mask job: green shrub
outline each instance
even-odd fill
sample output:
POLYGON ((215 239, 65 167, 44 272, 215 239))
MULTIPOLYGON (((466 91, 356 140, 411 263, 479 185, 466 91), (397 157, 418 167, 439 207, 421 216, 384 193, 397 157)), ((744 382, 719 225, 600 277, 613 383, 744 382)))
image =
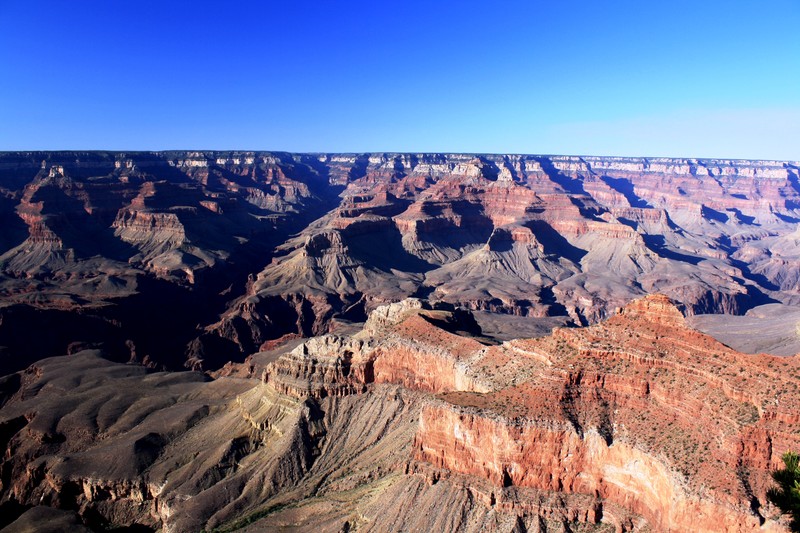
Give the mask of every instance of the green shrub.
POLYGON ((792 518, 790 525, 791 530, 795 532, 800 532, 800 456, 792 452, 787 452, 782 457, 785 468, 776 470, 772 472, 772 477, 779 486, 768 490, 767 495, 768 499, 784 513, 789 514, 792 518))

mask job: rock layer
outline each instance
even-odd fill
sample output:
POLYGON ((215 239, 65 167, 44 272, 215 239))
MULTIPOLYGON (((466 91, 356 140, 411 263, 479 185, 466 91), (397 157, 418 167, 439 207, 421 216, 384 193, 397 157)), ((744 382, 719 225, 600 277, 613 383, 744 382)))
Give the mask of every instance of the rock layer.
POLYGON ((64 353, 71 343, 104 344, 107 354, 122 362, 130 359, 165 368, 214 369, 257 351, 262 344, 291 334, 309 336, 330 332, 336 320, 363 321, 375 307, 414 295, 497 314, 543 318, 564 317, 576 324, 596 323, 633 298, 660 291, 683 304, 685 313, 741 313, 770 301, 793 305, 800 301, 797 224, 800 219, 800 185, 797 162, 452 154, 297 154, 254 152, 19 152, 0 155, 0 312, 9 324, 24 315, 31 331, 56 328, 50 339, 38 339, 23 350, 0 324, 0 346, 4 347, 0 373, 20 369, 38 358, 64 353), (149 341, 171 319, 174 340, 166 347, 149 341), (52 325, 70 321, 69 329, 52 325))
MULTIPOLYGON (((291 528, 328 530, 597 531, 785 531, 785 523, 764 498, 781 453, 800 448, 800 369, 797 358, 740 353, 687 326, 686 316, 709 312, 756 315, 766 308, 791 309, 798 304, 800 193, 797 162, 441 154, 299 154, 232 152, 94 153, 0 153, 0 375, 0 508, 13 530, 50 520, 101 531, 121 527, 170 531, 291 528), (513 324, 529 321, 553 332, 536 339, 484 334, 470 310, 513 324), (191 368, 195 372, 156 372, 168 368, 191 368)), ((789 321, 776 332, 784 349, 795 344, 789 321)))
MULTIPOLYGON (((209 382, 198 373, 148 373, 142 368, 101 361, 93 351, 44 361, 5 380, 0 422, 5 447, 0 494, 4 506, 45 505, 77 512, 82 523, 92 528, 123 524, 168 531, 294 527, 336 531, 357 527, 366 531, 437 529, 467 531, 785 531, 785 525, 765 499, 770 469, 778 466, 782 452, 800 447, 800 364, 796 358, 741 354, 688 327, 679 309, 666 296, 656 295, 632 302, 607 321, 588 328, 555 330, 552 336, 493 344, 478 335, 468 314, 416 299, 377 308, 363 330, 349 337, 330 335, 310 339, 249 372, 261 379, 224 377, 209 382)), ((32 521, 38 513, 26 513, 20 520, 32 521)))

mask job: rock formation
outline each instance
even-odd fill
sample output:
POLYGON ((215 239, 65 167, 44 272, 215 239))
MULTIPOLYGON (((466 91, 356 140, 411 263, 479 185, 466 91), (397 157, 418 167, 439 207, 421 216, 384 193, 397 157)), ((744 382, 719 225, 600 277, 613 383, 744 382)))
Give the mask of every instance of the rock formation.
POLYGON ((469 314, 415 299, 377 308, 362 331, 348 337, 331 335, 313 338, 251 370, 259 378, 221 377, 211 381, 198 373, 153 373, 144 368, 104 361, 93 351, 49 359, 4 379, 0 424, 4 450, 0 502, 21 524, 55 519, 41 505, 63 510, 58 520, 74 520, 92 529, 135 525, 143 530, 260 530, 286 527, 327 531, 453 530, 472 531, 785 531, 785 524, 765 498, 770 469, 778 465, 782 452, 800 447, 800 362, 794 357, 741 354, 688 327, 679 309, 664 295, 635 300, 606 321, 592 327, 557 329, 548 337, 493 343, 481 336, 469 314))
POLYGON ((333 531, 785 531, 786 523, 764 497, 782 452, 800 449, 800 403, 797 323, 800 300, 800 183, 797 162, 452 154, 298 154, 255 152, 0 152, 0 377, 0 526, 16 532, 32 529, 206 531, 283 529, 333 531))
POLYGON ((316 335, 331 331, 335 320, 364 321, 370 310, 415 295, 489 313, 535 318, 564 317, 576 324, 594 324, 633 298, 659 291, 682 303, 685 314, 714 313, 739 314, 769 302, 798 303, 800 192, 797 162, 495 155, 421 154, 306 155, 245 152, 162 152, 158 153, 30 152, 0 154, 0 218, 5 225, 0 241, 1 315, 2 372, 16 370, 39 358, 63 353, 74 341, 89 346, 103 343, 109 356, 121 361, 132 359, 162 368, 216 369, 231 359, 241 361, 264 343, 290 335, 316 335), (52 334, 24 348, 4 329, 17 328, 26 323, 29 332, 52 329, 52 334), (148 341, 171 320, 169 346, 148 341))

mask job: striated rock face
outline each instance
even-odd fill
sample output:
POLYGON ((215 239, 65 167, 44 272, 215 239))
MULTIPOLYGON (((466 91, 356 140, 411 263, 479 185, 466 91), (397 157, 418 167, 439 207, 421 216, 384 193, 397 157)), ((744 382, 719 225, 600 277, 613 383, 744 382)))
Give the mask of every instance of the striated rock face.
POLYGON ((265 370, 262 378, 264 382, 270 383, 282 393, 300 398, 308 396, 315 398, 323 398, 329 396, 339 396, 366 391, 366 384, 374 382, 373 364, 369 356, 370 344, 357 340, 348 340, 334 335, 327 335, 310 339, 279 359, 269 371, 265 370))
POLYGON ((798 165, 792 162, 457 154, 302 154, 210 151, 142 153, 78 152, 0 153, 0 313, 7 323, 29 323, 28 332, 51 328, 54 334, 23 347, 0 324, 0 347, 5 347, 0 372, 16 370, 41 357, 64 353, 72 342, 103 344, 110 357, 168 368, 217 369, 231 359, 241 361, 264 344, 289 335, 309 336, 332 333, 337 320, 362 322, 376 307, 414 296, 488 313, 544 319, 561 317, 575 324, 596 324, 633 299, 658 291, 681 303, 686 315, 712 313, 743 314, 755 306, 777 302, 794 305, 800 300, 797 224, 800 219, 798 165), (151 341, 170 336, 169 346, 151 341))
POLYGON ((662 294, 634 301, 602 324, 578 329, 556 329, 551 336, 498 343, 464 332, 474 325, 464 313, 416 298, 376 309, 363 330, 351 336, 326 335, 308 340, 249 371, 262 379, 223 377, 211 382, 198 373, 157 373, 104 361, 94 351, 46 360, 1 382, 0 443, 4 447, 0 504, 18 509, 19 525, 57 519, 97 529, 123 525, 163 531, 294 528, 339 531, 357 528, 367 531, 448 530, 457 531, 787 531, 785 523, 765 499, 770 473, 785 451, 800 447, 800 362, 797 358, 741 354, 688 327, 678 307, 662 294), (42 505, 77 512, 77 516, 36 510, 42 505))
MULTIPOLYGON (((500 486, 524 486, 561 492, 591 494, 631 511, 659 531, 752 531, 765 527, 764 494, 770 483, 768 474, 783 450, 798 447, 797 360, 766 356, 744 356, 688 328, 680 312, 662 295, 633 302, 605 324, 581 330, 556 330, 552 337, 531 341, 515 341, 489 350, 471 366, 476 373, 494 376, 495 388, 488 394, 447 393, 440 396, 441 402, 424 407, 415 443, 417 459, 451 471, 483 477, 500 486), (507 360, 506 350, 529 361, 507 360)), ((610 516, 605 518, 620 528, 633 527, 631 523, 610 516)))
POLYGON ((741 353, 688 326, 704 323, 743 350, 795 354, 800 272, 800 185, 797 162, 452 154, 298 154, 247 152, 34 152, 0 154, 0 480, 0 526, 18 530, 56 529, 197 531, 201 530, 438 531, 786 531, 786 523, 764 497, 782 453, 800 448, 800 363, 796 357, 741 353), (521 338, 519 330, 549 332, 540 338, 521 338), (704 313, 743 315, 727 323, 704 313))
POLYGON ((213 330, 224 331, 226 321, 235 321, 257 308, 263 316, 276 308, 276 298, 296 302, 308 298, 315 317, 309 334, 325 333, 326 317, 341 315, 362 320, 371 309, 390 301, 418 295, 476 310, 532 317, 567 315, 576 323, 590 324, 608 317, 614 309, 641 295, 660 291, 682 303, 685 314, 710 313, 744 314, 751 307, 771 301, 795 302, 794 272, 798 264, 794 248, 777 244, 796 232, 800 194, 796 166, 789 163, 739 161, 617 158, 384 154, 369 156, 322 156, 347 185, 340 207, 283 246, 284 253, 258 275, 250 293, 230 310, 213 330))
MULTIPOLYGON (((516 424, 446 408, 427 408, 423 412, 417 439, 418 458, 441 468, 485 478, 498 487, 534 487, 555 492, 593 494, 599 501, 611 501, 633 513, 641 516, 658 531, 737 531, 758 530, 762 520, 742 512, 733 514, 725 507, 696 498, 687 498, 680 486, 680 478, 660 461, 624 443, 609 447, 605 438, 592 429, 580 436, 568 428, 546 428, 516 424)), ((620 529, 634 528, 633 523, 602 511, 591 516, 587 508, 586 521, 599 522, 600 518, 620 529)), ((596 504, 596 509, 602 509, 602 504, 596 504)))
POLYGON ((452 390, 479 390, 480 386, 464 374, 459 364, 464 357, 481 348, 482 344, 472 338, 459 336, 441 328, 461 329, 477 327, 470 316, 462 311, 434 309, 449 307, 441 304, 435 306, 418 299, 409 299, 398 303, 382 306, 372 312, 362 331, 350 339, 329 335, 312 338, 280 357, 263 371, 262 379, 283 393, 297 397, 311 396, 317 398, 362 392, 372 383, 393 383, 403 385, 410 389, 437 392, 452 390), (379 343, 375 342, 374 337, 381 339, 379 343))
MULTIPOLYGON (((505 489, 512 487, 590 496, 579 514, 584 521, 612 523, 618 530, 640 530, 645 524, 657 531, 734 531, 781 530, 779 525, 767 519, 765 493, 770 484, 769 470, 777 465, 782 451, 800 446, 800 393, 793 377, 800 371, 796 358, 742 355, 689 328, 680 310, 666 296, 656 295, 632 302, 605 324, 581 330, 558 330, 550 337, 485 347, 432 326, 419 299, 381 308, 372 314, 363 333, 382 338, 357 358, 373 370, 356 374, 363 383, 398 383, 412 389, 439 393, 438 400, 424 404, 414 442, 414 459, 420 463, 414 470, 437 480, 443 471, 485 479, 495 488, 484 494, 489 506, 494 506, 505 489), (771 384, 769 388, 752 386, 754 381, 771 384)), ((332 372, 320 372, 314 364, 331 343, 310 343, 273 363, 274 371, 294 362, 293 380, 348 382, 332 372), (298 354, 305 354, 306 365, 296 362, 298 354)))

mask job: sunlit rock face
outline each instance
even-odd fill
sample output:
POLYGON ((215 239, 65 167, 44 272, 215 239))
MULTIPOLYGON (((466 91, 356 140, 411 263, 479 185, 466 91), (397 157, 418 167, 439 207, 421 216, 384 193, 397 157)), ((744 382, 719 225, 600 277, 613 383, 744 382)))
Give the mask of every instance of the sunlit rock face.
POLYGON ((315 335, 330 331, 337 318, 361 321, 376 307, 414 295, 475 310, 524 317, 562 317, 576 324, 594 324, 631 299, 659 291, 683 304, 683 313, 743 313, 756 305, 771 302, 797 303, 800 195, 797 164, 791 162, 456 154, 365 154, 313 155, 243 152, 164 152, 160 153, 32 152, 0 154, 0 214, 5 230, 0 238, 2 367, 9 372, 41 357, 102 343, 113 358, 170 368, 216 369, 230 359, 241 360, 264 344, 289 335, 315 335), (29 344, 18 342, 20 327, 51 332, 29 344), (156 336, 171 338, 167 344, 151 341, 156 336))
POLYGON ((165 531, 301 529, 327 531, 359 529, 367 531, 695 531, 702 532, 787 531, 786 523, 766 500, 770 476, 785 451, 800 448, 799 358, 741 354, 690 328, 676 303, 664 295, 651 295, 625 305, 606 321, 585 328, 560 328, 545 337, 498 342, 485 337, 469 312, 422 299, 410 299, 376 308, 363 328, 348 335, 325 335, 259 354, 213 378, 198 372, 158 372, 105 360, 98 349, 47 359, 2 380, 0 416, 3 479, 0 500, 13 527, 35 529, 52 522, 98 530, 124 526, 165 531))
POLYGON ((445 154, 298 154, 255 152, 19 152, 0 154, 0 342, 0 372, 18 370, 36 359, 102 343, 111 358, 165 368, 213 369, 245 357, 277 339, 334 332, 337 320, 363 321, 374 308, 412 296, 492 314, 543 319, 558 317, 574 324, 594 324, 634 298, 660 291, 681 304, 685 315, 708 313, 743 314, 757 305, 773 302, 796 304, 800 299, 800 229, 800 186, 797 162, 598 157, 445 154))
POLYGON ((186 151, 180 152, 33 152, 0 154, 0 390, 0 526, 12 530, 132 530, 507 531, 786 531, 786 522, 766 500, 771 471, 785 451, 800 449, 800 325, 800 185, 797 162, 457 154, 308 154, 186 151), (714 332, 727 346, 690 326, 714 332))

